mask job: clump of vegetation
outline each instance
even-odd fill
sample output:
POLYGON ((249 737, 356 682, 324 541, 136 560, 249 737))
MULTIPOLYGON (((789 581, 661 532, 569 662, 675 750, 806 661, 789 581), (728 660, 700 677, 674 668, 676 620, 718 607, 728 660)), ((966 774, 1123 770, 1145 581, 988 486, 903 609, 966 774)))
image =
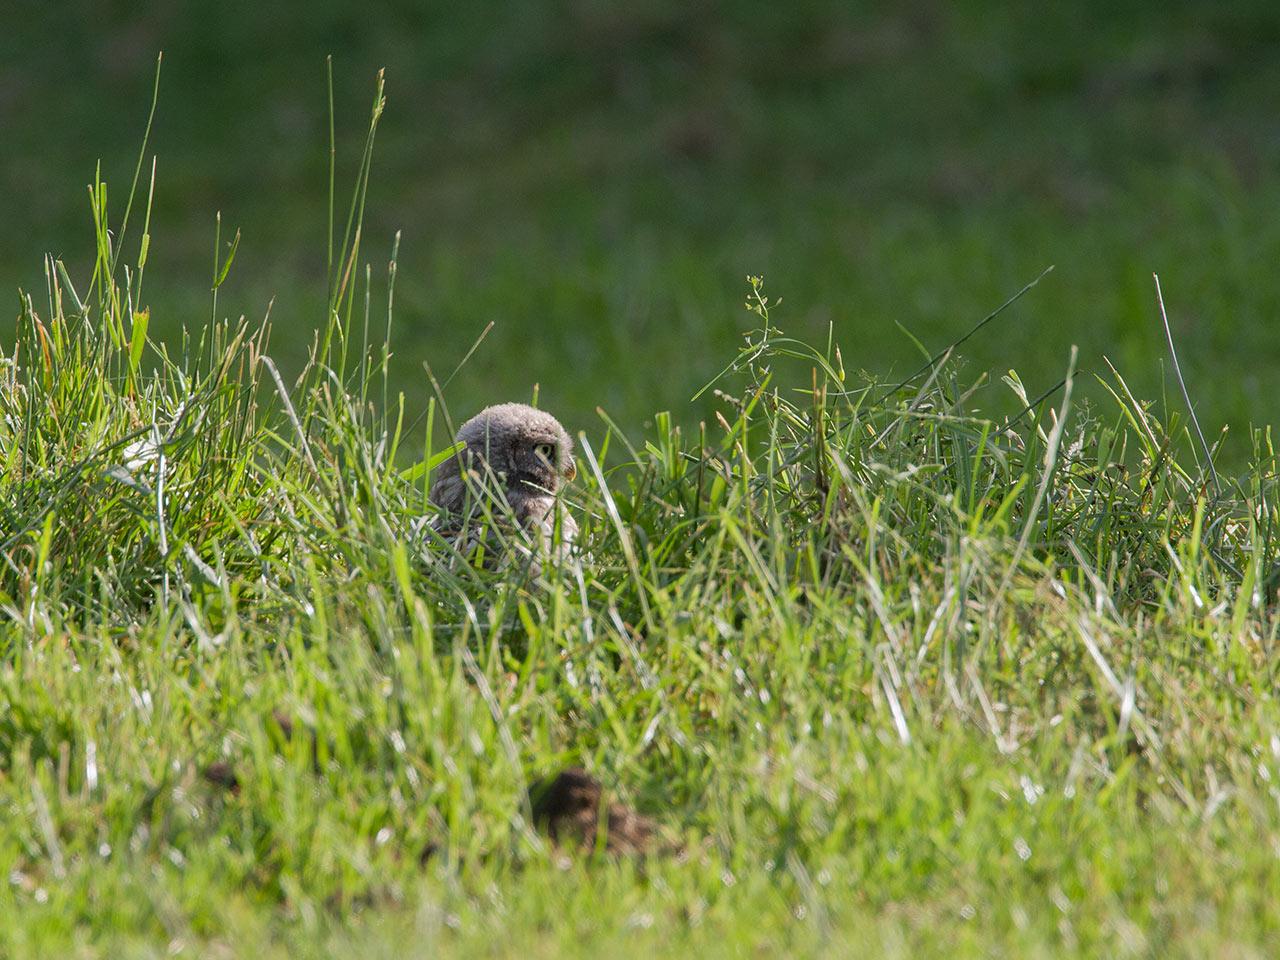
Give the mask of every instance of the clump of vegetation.
POLYGON ((392 263, 384 318, 374 311, 370 268, 359 269, 361 221, 380 92, 344 239, 330 257, 329 311, 302 375, 287 383, 268 356, 267 324, 220 323, 215 298, 235 250, 219 243, 211 321, 173 349, 149 340, 142 286, 149 237, 131 262, 108 225, 105 187, 93 190, 98 258, 82 295, 52 259, 43 300, 25 294, 0 384, 0 810, 0 858, 12 865, 0 893, 0 934, 7 953, 183 951, 260 942, 263 955, 362 949, 520 953, 874 949, 884 953, 1248 951, 1278 935, 1271 894, 1280 880, 1280 713, 1275 702, 1278 575, 1276 464, 1268 433, 1258 434, 1251 469, 1214 483, 1177 422, 1164 422, 1112 375, 1112 409, 1078 410, 1073 359, 1059 391, 1034 399, 1008 374, 1023 412, 997 421, 982 414, 948 351, 895 387, 848 373, 838 350, 788 339, 760 278, 750 280, 751 333, 715 384, 720 414, 691 437, 661 413, 645 437, 630 437, 608 419, 580 437, 582 469, 567 498, 581 525, 580 552, 530 578, 527 567, 469 567, 417 533, 433 466, 449 453, 447 385, 425 419, 388 396, 392 263), (566 765, 583 766, 676 842, 646 860, 555 846, 537 832, 529 786, 566 765))

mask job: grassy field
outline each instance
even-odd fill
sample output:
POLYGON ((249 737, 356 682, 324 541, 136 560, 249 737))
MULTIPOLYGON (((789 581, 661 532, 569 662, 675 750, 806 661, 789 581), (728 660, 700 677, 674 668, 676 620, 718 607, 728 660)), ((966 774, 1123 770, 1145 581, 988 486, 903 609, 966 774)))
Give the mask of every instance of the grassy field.
POLYGON ((692 435, 662 416, 643 434, 610 428, 580 435, 579 478, 565 498, 583 526, 579 551, 533 579, 520 561, 478 570, 414 531, 449 396, 426 422, 388 395, 388 305, 343 284, 360 220, 336 246, 329 323, 317 331, 317 354, 295 383, 277 375, 262 327, 219 323, 173 349, 148 337, 145 204, 138 200, 127 231, 96 193, 97 255, 82 281, 52 260, 41 296, 25 299, 0 386, 2 665, 0 669, 0 856, 12 866, 0 891, 0 952, 7 956, 610 955, 654 952, 931 955, 1264 955, 1279 932, 1272 894, 1280 880, 1280 715, 1276 703, 1277 505, 1274 451, 1259 433, 1251 468, 1220 477, 1184 456, 1185 427, 1161 421, 1113 372, 1106 408, 1080 411, 1074 353, 1061 392, 1037 404, 1014 374, 1004 384, 1021 416, 985 419, 948 356, 898 387, 867 383, 830 344, 812 348, 780 330, 784 314, 757 279, 745 290, 751 334, 710 392, 718 417, 692 435), (634 858, 557 847, 532 828, 527 784, 570 763, 588 767, 621 799, 656 819, 679 851, 634 858), (235 792, 203 775, 216 762, 235 772, 235 792), (282 737, 280 710, 309 735, 282 737))
MULTIPOLYGON (((825 4, 799 7, 817 34, 750 6, 713 18, 703 7, 567 8, 572 17, 456 20, 415 51, 413 14, 352 23, 323 3, 273 64, 261 57, 284 26, 269 15, 147 21, 168 40, 179 103, 198 103, 190 63, 237 64, 204 113, 158 116, 133 190, 153 34, 112 46, 131 104, 50 101, 43 125, 29 97, 9 98, 5 162, 14 216, 0 253, 25 292, 0 360, 0 812, 0 957, 591 955, 1269 956, 1280 933, 1280 706, 1276 701, 1280 542, 1276 457, 1265 424, 1278 408, 1265 387, 1275 301, 1274 142, 1263 123, 1277 66, 1260 55, 1277 19, 1264 6, 1224 5, 1204 24, 1178 6, 1139 28, 986 16, 963 5, 850 26, 825 4), (483 402, 533 395, 578 436, 577 477, 564 498, 582 528, 578 550, 532 577, 512 531, 508 563, 478 569, 419 531, 431 475, 456 423, 483 402), (324 70, 274 136, 256 141, 227 116, 279 108, 264 84, 317 43, 339 41, 386 58, 431 105, 376 99, 377 151, 340 77, 336 202, 329 204, 324 70), (534 824, 529 784, 573 764, 660 825, 667 848, 640 858, 556 846, 534 824), (60 163, 31 161, 127 128, 133 154, 104 164, 111 185, 63 208, 60 163), (1211 469, 1172 377, 1164 383, 1151 268, 1160 267, 1185 374, 1211 444, 1225 419, 1235 433, 1211 469), (235 772, 236 790, 208 779, 213 764, 235 772)), ((86 82, 73 30, 19 50, 49 56, 52 88, 86 82)))
POLYGON ((1166 387, 1150 274, 1162 274, 1189 382, 1209 435, 1232 426, 1225 454, 1239 464, 1249 456, 1248 426, 1280 417, 1269 375, 1280 359, 1276 336, 1280 135, 1279 13, 1271 2, 1071 4, 1051 12, 974 3, 878 5, 808 0, 798 3, 470 3, 465 13, 430 4, 374 3, 356 17, 345 3, 223 4, 214 18, 182 3, 146 10, 72 0, 55 19, 33 0, 19 0, 15 29, 0 32, 0 287, 41 288, 40 253, 50 251, 86 269, 84 189, 100 156, 105 180, 121 191, 134 169, 158 49, 167 57, 151 150, 158 156, 149 301, 159 337, 205 321, 215 212, 228 236, 242 229, 240 256, 223 289, 222 313, 261 319, 273 297, 275 353, 287 373, 300 370, 312 330, 323 325, 328 137, 325 54, 334 54, 340 183, 352 182, 375 71, 387 68, 388 111, 375 163, 363 251, 380 279, 397 229, 402 231, 392 382, 418 407, 430 396, 421 361, 451 370, 490 321, 496 326, 452 391, 459 409, 529 395, 534 382, 574 429, 598 429, 597 405, 633 429, 667 408, 687 427, 711 411, 687 401, 738 342, 742 277, 762 273, 787 301, 790 330, 821 343, 831 321, 848 365, 888 378, 914 368, 919 353, 899 324, 936 351, 1051 263, 1058 269, 994 336, 965 345, 973 374, 1019 368, 1034 393, 1057 382, 1072 343, 1081 347, 1081 398, 1106 399, 1092 377, 1116 361, 1143 395, 1160 400, 1166 387))

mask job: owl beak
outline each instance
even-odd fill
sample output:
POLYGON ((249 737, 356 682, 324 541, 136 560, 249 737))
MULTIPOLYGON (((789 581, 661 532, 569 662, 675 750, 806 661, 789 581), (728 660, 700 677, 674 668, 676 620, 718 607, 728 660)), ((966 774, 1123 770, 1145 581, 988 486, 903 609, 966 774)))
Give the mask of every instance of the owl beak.
POLYGON ((563 476, 569 481, 573 481, 576 477, 576 463, 570 458, 563 472, 563 476))

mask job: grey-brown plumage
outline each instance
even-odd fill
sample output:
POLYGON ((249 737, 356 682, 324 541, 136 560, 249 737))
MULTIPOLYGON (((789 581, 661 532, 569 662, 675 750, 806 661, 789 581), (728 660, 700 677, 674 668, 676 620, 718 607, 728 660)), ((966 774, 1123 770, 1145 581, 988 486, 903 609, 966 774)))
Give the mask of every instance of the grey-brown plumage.
POLYGON ((572 543, 578 527, 567 512, 557 509, 557 495, 565 482, 575 477, 572 440, 558 420, 550 414, 524 404, 508 403, 488 407, 463 424, 455 439, 466 447, 440 465, 429 498, 442 512, 437 528, 444 532, 456 532, 486 513, 502 514, 504 501, 516 521, 536 536, 544 547, 551 547, 557 518, 560 522, 561 545, 572 543))

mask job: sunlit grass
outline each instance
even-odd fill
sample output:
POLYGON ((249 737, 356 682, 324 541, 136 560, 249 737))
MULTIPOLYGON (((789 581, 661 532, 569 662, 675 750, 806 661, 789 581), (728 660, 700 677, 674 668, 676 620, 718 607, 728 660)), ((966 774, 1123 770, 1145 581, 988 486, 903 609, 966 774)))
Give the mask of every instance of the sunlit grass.
MULTIPOLYGON (((380 89, 344 236, 337 236, 310 364, 286 381, 270 359, 266 324, 212 321, 171 349, 151 340, 138 284, 145 256, 119 245, 102 188, 95 188, 96 268, 80 290, 51 258, 43 297, 26 296, 0 378, 0 860, 11 866, 0 892, 0 952, 13 955, 194 953, 428 955, 443 952, 552 956, 686 949, 712 953, 1129 954, 1260 952, 1280 932, 1271 900, 1280 878, 1280 712, 1276 707, 1277 497, 1271 438, 1257 435, 1252 465, 1214 487, 1178 422, 1164 422, 1113 372, 1104 379, 1111 406, 1079 409, 1074 355, 1062 357, 1062 388, 1037 398, 1009 373, 1015 416, 985 415, 948 351, 900 386, 854 376, 833 345, 811 346, 784 335, 786 308, 750 279, 745 344, 709 389, 719 414, 692 434, 664 413, 644 435, 623 433, 607 417, 579 437, 580 470, 566 497, 582 525, 578 555, 531 578, 526 564, 476 570, 416 532, 433 461, 449 445, 448 385, 428 413, 404 408, 387 386, 389 300, 377 304, 359 246, 380 89), (526 785, 566 763, 582 764, 682 840, 685 854, 638 861, 562 855, 531 828, 526 785), (240 790, 222 792, 200 775, 215 760, 233 765, 240 790), (274 710, 296 717, 309 736, 283 737, 274 710)), ((233 246, 219 238, 211 287, 233 269, 233 246)))

